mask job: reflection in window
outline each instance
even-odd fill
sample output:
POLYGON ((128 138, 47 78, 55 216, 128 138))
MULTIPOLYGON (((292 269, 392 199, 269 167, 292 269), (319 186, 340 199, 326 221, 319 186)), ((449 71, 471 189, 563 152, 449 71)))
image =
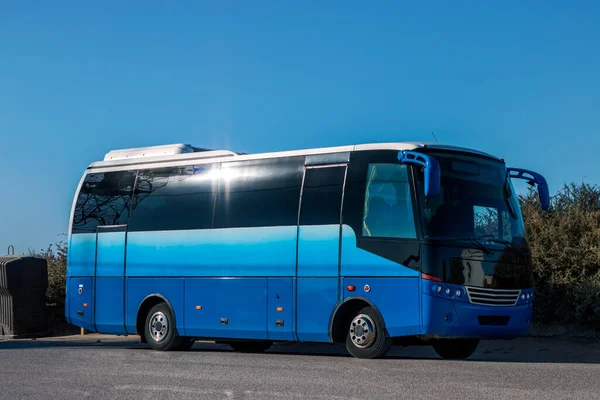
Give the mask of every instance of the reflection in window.
POLYGON ((88 174, 85 178, 78 196, 73 217, 73 233, 92 233, 96 231, 97 226, 110 226, 127 224, 129 217, 129 205, 135 179, 135 171, 116 171, 118 172, 96 173, 88 174))
POLYGON ((403 238, 416 238, 416 234, 408 174, 408 170, 405 165, 391 164, 369 164, 368 170, 363 218, 363 236, 370 237, 403 238))
POLYGON ((223 228, 256 227, 273 226, 285 226, 296 225, 298 221, 298 208, 304 163, 304 158, 300 157, 244 161, 223 163, 220 174, 221 178, 215 209, 214 228, 223 228))
POLYGON ((135 191, 130 228, 131 231, 145 231, 211 228, 212 224, 214 201, 213 189, 216 185, 216 174, 210 172, 216 167, 201 165, 170 167, 139 171, 135 191))
POLYGON ((473 206, 474 218, 474 224, 475 236, 478 238, 495 238, 498 236, 499 226, 498 210, 496 208, 492 208, 480 206, 473 206))

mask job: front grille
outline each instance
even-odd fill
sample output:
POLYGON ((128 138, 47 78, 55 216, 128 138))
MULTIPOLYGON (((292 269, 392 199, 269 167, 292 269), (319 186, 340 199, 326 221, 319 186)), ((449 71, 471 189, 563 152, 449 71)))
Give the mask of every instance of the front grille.
POLYGON ((466 288, 470 303, 475 304, 493 306, 513 306, 517 303, 521 291, 517 289, 516 290, 506 289, 495 289, 475 287, 466 287, 466 288))

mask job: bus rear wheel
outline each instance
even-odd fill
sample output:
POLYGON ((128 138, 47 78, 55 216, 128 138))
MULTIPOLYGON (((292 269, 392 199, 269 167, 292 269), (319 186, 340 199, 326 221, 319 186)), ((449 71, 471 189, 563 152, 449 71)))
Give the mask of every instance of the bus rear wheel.
POLYGON ((232 342, 227 343, 232 349, 239 352, 250 353, 261 353, 266 351, 272 346, 272 342, 268 341, 238 341, 232 342))
POLYGON ((165 303, 159 303, 152 308, 146 317, 145 326, 145 335, 147 342, 153 350, 166 351, 175 350, 180 347, 182 339, 177 333, 175 325, 175 320, 172 312, 169 306, 165 303))
POLYGON ((383 319, 377 311, 372 307, 363 307, 351 321, 349 325, 346 340, 346 350, 353 356, 359 358, 370 359, 383 357, 387 353, 391 346, 391 341, 387 333, 383 319))
POLYGON ((455 339, 438 339, 434 342, 433 347, 436 353, 441 357, 445 359, 457 359, 464 360, 471 356, 476 350, 479 343, 479 339, 466 339, 459 338, 455 339))

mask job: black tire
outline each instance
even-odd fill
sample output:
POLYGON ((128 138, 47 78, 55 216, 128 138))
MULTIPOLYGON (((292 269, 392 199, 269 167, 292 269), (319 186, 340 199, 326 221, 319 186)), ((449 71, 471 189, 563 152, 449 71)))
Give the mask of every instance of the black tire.
POLYGON ((238 352, 251 353, 261 353, 266 351, 272 346, 272 342, 268 341, 237 341, 235 342, 229 342, 228 345, 233 349, 238 352))
POLYGON ((364 307, 350 320, 347 327, 346 348, 349 353, 356 358, 371 359, 383 357, 389 350, 391 346, 391 340, 387 332, 383 319, 377 310, 372 307, 364 307))
POLYGON ((159 351, 168 351, 178 349, 181 343, 182 339, 178 334, 176 329, 174 316, 169 306, 165 303, 159 303, 152 308, 147 315, 145 321, 145 335, 147 342, 152 349, 159 351), (153 335, 153 327, 154 325, 154 330, 159 332, 158 336, 153 335))
POLYGON ((195 339, 194 338, 186 337, 182 337, 181 340, 181 342, 177 350, 182 351, 187 351, 191 349, 195 343, 195 339))
POLYGON ((471 356, 476 350, 480 340, 478 339, 456 338, 458 339, 438 339, 434 342, 433 347, 436 353, 441 357, 445 359, 457 359, 464 360, 471 356))

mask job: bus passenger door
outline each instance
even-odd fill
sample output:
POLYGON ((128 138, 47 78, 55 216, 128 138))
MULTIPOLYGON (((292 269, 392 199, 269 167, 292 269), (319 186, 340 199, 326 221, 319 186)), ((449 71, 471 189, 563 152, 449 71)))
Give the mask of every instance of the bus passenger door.
POLYGON ((97 331, 102 333, 125 334, 125 311, 124 306, 125 284, 124 280, 125 270, 125 252, 127 229, 127 225, 118 225, 114 226, 97 226, 95 280, 94 323, 97 331))
POLYGON ((305 168, 299 215, 296 291, 297 295, 296 310, 296 325, 298 341, 329 342, 329 324, 331 315, 340 298, 339 281, 341 218, 342 199, 347 167, 346 163, 322 166, 309 166, 305 168))

